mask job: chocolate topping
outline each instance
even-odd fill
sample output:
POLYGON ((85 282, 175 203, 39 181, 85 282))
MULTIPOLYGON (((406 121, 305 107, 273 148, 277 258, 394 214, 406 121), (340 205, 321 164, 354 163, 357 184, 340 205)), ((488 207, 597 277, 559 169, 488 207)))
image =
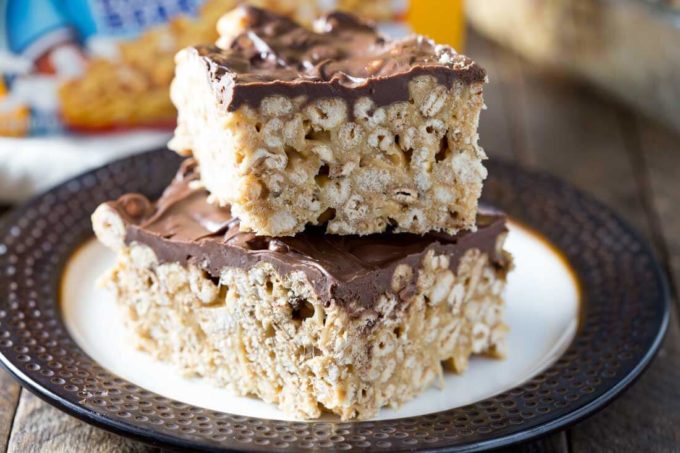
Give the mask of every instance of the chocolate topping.
POLYGON ((311 31, 282 16, 250 6, 241 6, 247 28, 235 37, 226 49, 210 46, 199 46, 192 48, 206 63, 212 84, 221 101, 229 111, 235 111, 244 104, 257 108, 264 98, 274 95, 290 97, 306 96, 307 101, 321 98, 342 97, 351 102, 366 95, 379 106, 409 100, 408 82, 415 77, 430 74, 449 89, 456 79, 468 83, 485 81, 486 72, 470 59, 457 53, 450 47, 436 44, 423 36, 412 36, 404 39, 392 41, 379 34, 374 26, 345 13, 333 13, 318 22, 319 33, 311 31))
MULTIPOLYGON (((483 212, 478 217, 478 232, 463 232, 453 236, 442 233, 431 233, 424 235, 386 233, 366 236, 341 236, 324 234, 321 228, 308 230, 293 237, 272 238, 239 231, 239 220, 231 216, 230 210, 209 204, 207 192, 201 188, 194 188, 192 182, 198 180, 197 166, 190 158, 182 166, 175 179, 155 205, 142 195, 128 194, 108 204, 127 222, 126 243, 138 242, 151 247, 161 263, 195 263, 213 277, 219 277, 222 269, 227 266, 248 268, 261 261, 270 262, 280 275, 302 270, 322 300, 347 305, 353 302, 364 308, 370 308, 378 296, 390 290, 392 276, 396 267, 403 262, 417 269, 428 250, 449 256, 451 269, 456 269, 460 259, 467 250, 475 248, 485 252, 497 268, 505 268, 507 264, 505 256, 496 252, 496 237, 506 231, 504 216, 497 212, 483 212)), ((416 289, 414 280, 400 297, 406 298, 416 289)))

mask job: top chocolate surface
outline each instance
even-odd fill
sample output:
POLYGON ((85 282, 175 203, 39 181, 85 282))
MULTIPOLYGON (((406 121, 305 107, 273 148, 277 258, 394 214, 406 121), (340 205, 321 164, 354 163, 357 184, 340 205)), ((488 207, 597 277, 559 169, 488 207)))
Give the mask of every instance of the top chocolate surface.
MULTIPOLYGON (((194 263, 218 279, 224 266, 248 268, 262 261, 269 262, 281 275, 302 270, 322 300, 345 305, 355 303, 364 308, 370 307, 380 295, 390 291, 392 275, 399 264, 405 263, 417 270, 428 250, 449 256, 451 268, 455 271, 461 257, 470 249, 480 249, 498 268, 506 268, 506 256, 496 250, 496 237, 506 231, 505 218, 501 213, 480 210, 477 232, 463 232, 453 236, 442 233, 433 233, 422 235, 385 233, 366 236, 344 236, 324 234, 322 228, 312 229, 293 237, 273 238, 240 231, 238 219, 231 216, 230 209, 217 207, 207 202, 208 194, 204 189, 195 187, 192 182, 199 180, 195 161, 186 160, 175 179, 156 203, 139 194, 128 194, 108 204, 126 221, 126 243, 138 242, 152 247, 160 262, 194 263)), ((415 288, 415 281, 399 297, 404 300, 415 288)))
POLYGON ((199 46, 192 49, 205 61, 213 87, 228 110, 233 111, 245 104, 257 108, 263 99, 272 95, 291 97, 305 96, 308 100, 331 97, 341 97, 352 101, 367 95, 379 106, 408 100, 408 82, 418 75, 431 75, 449 89, 456 79, 465 83, 482 82, 486 77, 485 71, 468 57, 458 54, 450 47, 436 44, 425 37, 415 35, 399 40, 390 40, 378 33, 374 26, 345 13, 335 12, 318 21, 316 27, 318 32, 309 30, 289 19, 252 6, 241 6, 245 28, 237 34, 224 49, 214 46, 199 46))

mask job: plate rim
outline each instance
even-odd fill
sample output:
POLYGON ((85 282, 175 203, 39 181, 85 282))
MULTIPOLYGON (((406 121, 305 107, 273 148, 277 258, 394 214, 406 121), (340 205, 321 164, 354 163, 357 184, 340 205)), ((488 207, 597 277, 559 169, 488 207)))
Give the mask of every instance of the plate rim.
MULTIPOLYGON (((519 163, 495 157, 491 165, 505 167, 510 171, 546 179, 548 183, 572 192, 586 202, 612 214, 618 225, 641 246, 641 252, 651 257, 650 265, 660 292, 657 298, 660 317, 658 330, 639 360, 626 374, 604 391, 585 404, 575 404, 573 409, 548 421, 526 427, 520 424, 515 432, 486 439, 449 446, 427 447, 429 451, 476 451, 503 447, 535 439, 571 425, 603 409, 636 381, 649 366, 660 348, 667 331, 670 319, 670 289, 666 273, 660 263, 657 254, 643 235, 616 212, 597 199, 548 172, 525 167, 519 163)), ((136 439, 151 445, 160 445, 204 451, 269 451, 261 448, 234 449, 228 446, 218 447, 194 442, 188 439, 114 419, 102 411, 96 411, 70 401, 58 393, 36 381, 13 363, 0 348, 0 365, 24 387, 47 403, 85 422, 114 433, 136 439)), ((82 173, 38 195, 7 213, 0 220, 0 238, 4 236, 29 208, 41 201, 45 196, 64 188, 74 181, 81 179, 117 164, 150 158, 161 151, 167 153, 165 147, 124 158, 82 173)), ((66 330, 69 338, 84 356, 98 364, 83 351, 66 330)), ((65 260, 55 265, 61 274, 64 268, 65 260)), ((569 348, 578 337, 582 326, 582 321, 569 348)), ((550 240, 551 245, 566 255, 561 247, 550 240)), ((539 227, 527 225, 535 230, 547 237, 539 227)), ((57 309, 60 324, 64 325, 61 311, 57 309)), ((579 286, 583 285, 582 279, 576 274, 579 286)), ((315 421, 284 423, 324 423, 315 421)), ((581 300, 586 308, 588 300, 581 300)), ((552 364, 538 375, 555 365, 552 364)), ((247 419, 258 419, 255 417, 243 417, 247 419)), ((345 422, 350 424, 365 422, 345 422)), ((387 421, 404 420, 400 418, 387 421)), ((412 418, 427 417, 423 415, 412 418)), ((517 388, 525 383, 511 388, 517 388)))
MULTIPOLYGON (((436 447, 429 451, 448 451, 471 452, 504 447, 536 439, 561 429, 566 428, 604 409, 634 383, 652 363, 667 331, 669 320, 668 312, 665 312, 660 330, 652 345, 638 365, 624 378, 607 391, 589 403, 563 416, 546 423, 508 435, 454 447, 436 447)), ((72 403, 39 384, 20 371, 0 353, 0 366, 18 381, 22 387, 52 406, 91 425, 119 435, 136 439, 150 445, 158 446, 158 444, 200 451, 209 451, 240 452, 245 450, 225 448, 218 449, 195 444, 176 436, 168 436, 159 432, 139 428, 133 424, 126 424, 110 418, 95 411, 90 411, 83 407, 72 403)))

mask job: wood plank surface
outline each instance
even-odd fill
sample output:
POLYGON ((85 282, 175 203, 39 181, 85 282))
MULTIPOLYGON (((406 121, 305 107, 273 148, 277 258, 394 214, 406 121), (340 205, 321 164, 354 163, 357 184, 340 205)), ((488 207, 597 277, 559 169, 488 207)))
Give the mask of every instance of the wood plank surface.
POLYGON ((14 417, 15 412, 19 399, 21 388, 9 374, 0 368, 0 451, 5 451, 7 446, 14 417))
POLYGON ((491 158, 499 157, 507 159, 517 159, 520 147, 516 135, 517 129, 515 125, 516 118, 506 113, 512 100, 508 89, 508 76, 506 68, 502 61, 498 61, 499 52, 496 45, 487 40, 477 39, 473 35, 467 45, 466 53, 470 55, 487 70, 488 77, 490 81, 484 88, 484 97, 487 108, 480 114, 480 132, 479 143, 491 158))
MULTIPOLYGON (((641 155, 640 165, 645 169, 643 182, 652 209, 651 218, 660 232, 659 245, 669 270, 676 294, 680 287, 680 134, 669 130, 642 117, 636 117, 636 129, 641 155)), ((675 303, 680 302, 676 297, 675 303)))
POLYGON ((15 417, 14 426, 7 451, 11 453, 58 452, 74 452, 103 453, 113 452, 142 453, 157 452, 159 450, 88 425, 54 408, 27 391, 23 391, 15 417))

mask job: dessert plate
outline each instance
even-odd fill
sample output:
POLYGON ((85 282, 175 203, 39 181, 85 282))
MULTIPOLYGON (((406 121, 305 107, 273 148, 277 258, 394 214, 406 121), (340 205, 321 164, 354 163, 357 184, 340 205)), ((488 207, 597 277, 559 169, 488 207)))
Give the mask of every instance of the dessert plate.
MULTIPOLYGON (((462 374, 446 373, 443 388, 434 387, 397 409, 383 409, 375 420, 385 420, 422 415, 462 406, 500 393, 528 380, 562 355, 572 341, 578 325, 579 295, 577 284, 567 264, 555 250, 533 233, 511 223, 506 248, 513 254, 516 268, 510 275, 505 293, 507 308, 504 319, 512 327, 507 346, 509 353, 505 361, 472 356, 469 370, 462 374), (542 271, 546 277, 537 281, 534 276, 542 271)), ((123 315, 117 306, 112 292, 98 286, 95 282, 115 264, 115 254, 92 238, 70 258, 63 272, 61 303, 63 319, 74 340, 86 353, 102 366, 122 378, 163 396, 205 408, 244 416, 284 420, 293 420, 274 406, 257 399, 235 396, 205 380, 186 378, 172 366, 155 360, 149 355, 135 349, 125 328, 123 315)), ((327 420, 339 420, 329 415, 327 420)))
POLYGON ((533 438, 572 423, 608 403, 638 376, 656 353, 668 323, 669 306, 666 281, 648 245, 621 220, 602 205, 556 179, 499 161, 491 162, 483 200, 506 211, 512 219, 508 247, 516 256, 517 267, 507 287, 507 320, 511 328, 507 360, 475 359, 464 376, 447 375, 443 389, 431 389, 399 409, 382 410, 375 420, 345 423, 331 417, 317 422, 292 422, 276 409, 254 399, 234 397, 202 380, 183 378, 171 368, 133 350, 126 340, 110 294, 94 285, 93 279, 110 265, 112 257, 92 240, 89 216, 99 203, 133 191, 156 197, 174 174, 180 159, 166 151, 156 151, 118 161, 74 179, 37 198, 7 216, 0 227, 0 362, 28 388, 54 405, 92 424, 157 444, 206 450, 224 449, 243 450, 356 449, 360 450, 451 449, 466 451, 497 447, 533 438))

